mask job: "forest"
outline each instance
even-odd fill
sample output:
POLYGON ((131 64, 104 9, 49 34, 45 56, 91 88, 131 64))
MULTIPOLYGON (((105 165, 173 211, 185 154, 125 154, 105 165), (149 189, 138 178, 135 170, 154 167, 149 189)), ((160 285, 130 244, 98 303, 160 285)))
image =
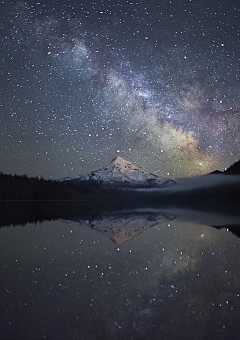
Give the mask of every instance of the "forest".
POLYGON ((67 184, 52 180, 46 180, 40 177, 29 177, 26 175, 15 175, 0 173, 0 201, 18 201, 47 200, 79 200, 88 193, 95 190, 97 188, 91 185, 91 189, 83 186, 76 186, 72 184, 67 184))

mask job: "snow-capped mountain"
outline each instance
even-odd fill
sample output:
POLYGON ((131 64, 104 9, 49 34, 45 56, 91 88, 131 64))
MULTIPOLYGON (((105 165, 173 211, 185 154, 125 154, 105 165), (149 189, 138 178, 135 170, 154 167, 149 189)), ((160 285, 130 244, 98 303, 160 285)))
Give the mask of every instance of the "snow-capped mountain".
POLYGON ((149 186, 160 186, 175 183, 172 180, 160 177, 156 175, 150 173, 140 167, 135 165, 130 162, 125 160, 118 156, 112 160, 108 166, 100 168, 100 169, 93 171, 89 174, 85 175, 81 175, 76 178, 66 178, 62 181, 68 181, 76 183, 78 182, 80 183, 84 181, 95 182, 105 184, 127 184, 149 186))

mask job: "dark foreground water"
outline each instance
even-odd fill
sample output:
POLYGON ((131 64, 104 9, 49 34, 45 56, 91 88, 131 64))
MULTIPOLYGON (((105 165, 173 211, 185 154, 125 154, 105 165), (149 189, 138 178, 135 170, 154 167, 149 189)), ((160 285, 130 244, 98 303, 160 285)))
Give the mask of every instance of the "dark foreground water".
POLYGON ((163 212, 132 214, 120 213, 94 219, 78 218, 73 221, 55 221, 21 226, 0 228, 0 265, 1 277, 0 284, 1 300, 0 339, 47 339, 51 340, 60 339, 78 340, 107 339, 115 340, 126 339, 142 340, 151 339, 240 339, 240 239, 227 228, 214 228, 201 223, 206 220, 208 224, 221 227, 228 224, 237 224, 237 218, 209 215, 200 217, 192 212, 167 211, 163 212))

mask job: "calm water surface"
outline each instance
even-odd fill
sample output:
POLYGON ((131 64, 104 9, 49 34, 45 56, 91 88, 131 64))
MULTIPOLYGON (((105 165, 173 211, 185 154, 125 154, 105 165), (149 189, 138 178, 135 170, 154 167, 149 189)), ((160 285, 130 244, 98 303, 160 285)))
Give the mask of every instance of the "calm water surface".
POLYGON ((1 310, 0 339, 85 339, 109 339, 113 340, 126 339, 240 339, 240 239, 225 228, 217 229, 202 224, 180 221, 174 218, 170 215, 145 219, 122 216, 108 218, 98 221, 81 220, 67 223, 63 221, 45 222, 40 225, 30 224, 24 226, 0 228, 1 310))

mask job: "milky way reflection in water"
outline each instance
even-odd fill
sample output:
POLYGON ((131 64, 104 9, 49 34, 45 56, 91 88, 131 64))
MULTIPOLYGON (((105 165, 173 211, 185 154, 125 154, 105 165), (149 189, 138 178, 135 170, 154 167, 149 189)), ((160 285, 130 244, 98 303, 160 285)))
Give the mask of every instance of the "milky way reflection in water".
POLYGON ((144 219, 139 219, 139 228, 135 229, 133 220, 127 220, 124 216, 114 220, 101 221, 100 226, 88 220, 64 223, 63 221, 45 222, 40 225, 29 224, 25 226, 0 228, 1 270, 1 320, 0 333, 2 339, 117 339, 170 339, 237 339, 239 332, 240 302, 240 239, 226 228, 218 229, 196 223, 178 221, 167 214, 144 225, 144 219), (122 229, 120 220, 125 225, 122 229))

